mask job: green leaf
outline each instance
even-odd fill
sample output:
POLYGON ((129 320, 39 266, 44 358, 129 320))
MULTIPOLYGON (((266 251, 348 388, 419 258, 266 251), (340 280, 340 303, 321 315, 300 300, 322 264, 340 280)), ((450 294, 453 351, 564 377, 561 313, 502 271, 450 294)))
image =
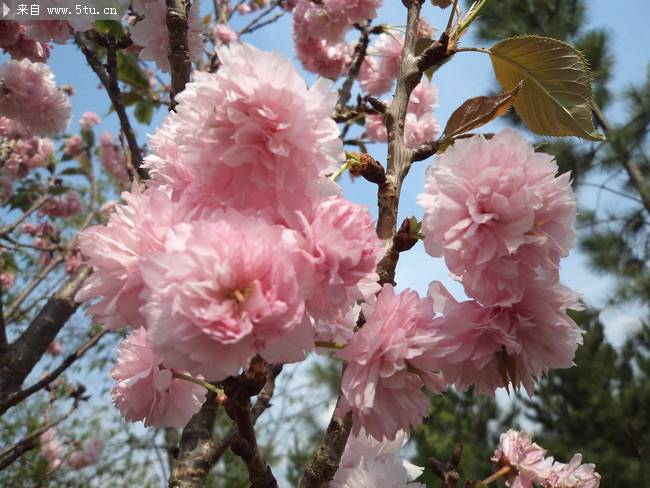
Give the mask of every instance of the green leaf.
POLYGON ((94 26, 95 30, 101 33, 106 34, 111 34, 117 39, 121 39, 124 35, 124 30, 120 22, 113 20, 98 20, 94 22, 94 26))
POLYGON ((94 131, 91 129, 87 130, 82 128, 81 132, 81 136, 83 141, 87 146, 91 148, 94 146, 95 142, 95 138, 94 131))
POLYGON ((153 104, 150 101, 144 100, 136 104, 134 113, 137 120, 141 123, 146 125, 150 124, 153 116, 154 110, 153 104))
POLYGON ((149 81, 146 75, 138 63, 136 58, 131 55, 125 55, 122 51, 118 51, 118 79, 136 88, 147 90, 149 89, 149 81))
POLYGON ((511 90, 522 81, 526 82, 514 103, 515 110, 531 131, 544 136, 574 136, 593 141, 601 141, 605 138, 595 130, 592 117, 593 104, 591 86, 591 77, 586 61, 580 52, 564 42, 549 38, 529 35, 506 39, 497 43, 489 50, 496 77, 505 90, 511 90))
POLYGON ((523 86, 523 82, 520 82, 514 89, 505 93, 494 96, 485 96, 468 99, 452 114, 448 121, 443 134, 445 139, 448 139, 458 135, 466 133, 487 123, 507 113, 523 86))

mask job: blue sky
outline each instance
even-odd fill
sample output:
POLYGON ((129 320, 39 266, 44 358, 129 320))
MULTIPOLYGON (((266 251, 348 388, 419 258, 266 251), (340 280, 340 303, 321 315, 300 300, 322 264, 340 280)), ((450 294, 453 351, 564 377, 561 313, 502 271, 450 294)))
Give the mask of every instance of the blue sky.
MULTIPOLYGON (((650 16, 650 3, 646 0, 588 0, 589 27, 606 27, 610 32, 616 61, 612 86, 614 93, 619 93, 628 85, 643 82, 650 55, 644 47, 649 45, 650 32, 647 28, 647 20, 650 16)), ((436 113, 443 126, 453 110, 467 98, 488 93, 496 86, 489 60, 485 55, 473 53, 460 53, 435 74, 433 81, 439 88, 440 100, 436 113)), ((78 119, 85 110, 92 110, 102 115, 108 112, 109 102, 97 79, 74 46, 69 44, 54 47, 50 63, 56 75, 58 84, 73 84, 77 93, 73 96, 74 115, 70 131, 78 130, 78 119)), ((398 270, 397 280, 400 287, 412 287, 424 293, 429 282, 435 279, 443 280, 457 296, 462 296, 461 288, 450 280, 442 262, 428 257, 420 244, 411 252, 402 256, 398 270)), ((586 268, 584 256, 575 249, 571 256, 562 263, 562 278, 565 283, 580 292, 588 303, 601 306, 611 289, 611 279, 595 275, 586 268)), ((286 16, 278 22, 251 35, 246 40, 267 50, 275 50, 283 52, 298 64, 292 52, 290 17, 286 16)), ((421 216, 421 209, 415 204, 415 197, 422 191, 424 171, 430 160, 414 166, 405 183, 400 212, 402 217, 413 215, 421 216)), ((639 311, 629 307, 624 310, 607 310, 603 316, 608 326, 608 336, 618 344, 636 321, 639 311)), ((367 204, 374 210, 376 198, 374 186, 363 181, 352 182, 347 176, 341 179, 346 196, 354 201, 367 204)), ((397 27, 405 24, 405 10, 398 0, 388 0, 381 11, 380 21, 397 27)), ((448 14, 426 3, 423 11, 425 18, 434 26, 444 26, 448 14)), ((141 141, 156 128, 166 113, 162 109, 155 116, 150 127, 135 125, 141 141)), ((97 129, 116 132, 119 128, 114 114, 107 117, 97 129)), ((624 116, 624 107, 617 102, 607 115, 615 122, 624 116)), ((380 161, 385 160, 385 146, 376 145, 370 149, 380 161)), ((595 191, 581 192, 581 201, 592 204, 596 197, 595 191)), ((470 33, 464 41, 464 46, 484 46, 481 42, 475 41, 470 33)), ((605 195, 606 205, 613 206, 623 204, 605 195)), ((490 131, 498 130, 501 126, 498 122, 484 129, 490 131)), ((208 14, 211 3, 204 0, 202 9, 208 14)), ((304 73, 310 83, 316 78, 312 74, 304 73)))

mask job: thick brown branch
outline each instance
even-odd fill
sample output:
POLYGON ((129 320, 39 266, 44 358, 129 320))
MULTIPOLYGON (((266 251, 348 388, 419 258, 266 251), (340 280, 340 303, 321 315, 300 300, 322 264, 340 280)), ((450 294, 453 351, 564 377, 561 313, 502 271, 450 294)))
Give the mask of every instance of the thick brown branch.
POLYGON ((261 358, 255 357, 246 372, 236 378, 228 378, 224 383, 224 388, 227 398, 225 405, 226 412, 235 423, 237 428, 237 434, 231 443, 231 450, 244 461, 248 472, 251 488, 277 488, 277 482, 270 468, 261 455, 257 443, 252 412, 251 397, 261 394, 269 376, 269 371, 265 362, 261 358))
POLYGON ((177 459, 171 473, 169 484, 169 488, 197 488, 203 486, 210 470, 214 464, 216 445, 212 435, 218 411, 218 405, 213 392, 208 392, 206 401, 199 412, 193 417, 183 430, 180 442, 180 448, 177 459))
POLYGON ((166 17, 166 22, 169 34, 169 47, 168 56, 170 64, 171 77, 170 110, 173 110, 177 104, 175 97, 184 90, 187 83, 189 82, 191 70, 191 62, 187 36, 188 30, 188 15, 190 7, 190 2, 185 0, 165 0, 167 10, 166 17))
MULTIPOLYGON (((23 382, 46 351, 47 348, 70 317, 77 309, 79 305, 73 298, 91 273, 91 269, 83 265, 48 301, 23 334, 8 349, 0 358, 0 398, 6 398, 18 390, 23 382)), ((7 410, 0 409, 0 416, 7 410)))
POLYGON ((352 426, 352 417, 350 412, 342 417, 333 415, 325 433, 319 449, 307 464, 304 475, 299 485, 299 488, 326 488, 329 484, 338 469, 341 457, 345 448, 352 426))
POLYGON ((91 337, 80 347, 74 352, 66 357, 53 371, 42 378, 36 383, 25 389, 12 394, 0 402, 0 412, 3 412, 40 390, 47 387, 51 383, 57 379, 60 375, 80 358, 91 348, 96 345, 107 332, 106 329, 96 333, 91 337))

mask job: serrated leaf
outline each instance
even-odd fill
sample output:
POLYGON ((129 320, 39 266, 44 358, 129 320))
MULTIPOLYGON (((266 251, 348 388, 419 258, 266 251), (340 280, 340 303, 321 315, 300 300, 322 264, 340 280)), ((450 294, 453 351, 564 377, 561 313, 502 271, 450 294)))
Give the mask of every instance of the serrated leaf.
POLYGON ((134 113, 137 121, 143 124, 148 125, 151 121, 153 116, 154 110, 153 104, 148 101, 140 101, 135 105, 135 109, 134 113))
POLYGON ((145 90, 149 90, 149 81, 146 75, 138 63, 135 57, 131 55, 125 55, 122 51, 118 51, 118 79, 134 87, 145 90))
POLYGON ((539 36, 529 35, 502 40, 490 48, 490 55, 497 79, 505 90, 511 90, 522 81, 526 82, 514 103, 515 110, 529 129, 537 134, 547 136, 574 136, 593 141, 601 141, 605 138, 595 130, 592 117, 592 101, 591 78, 587 63, 579 51, 564 42, 539 36))
POLYGON ((452 138, 455 136, 466 133, 487 123, 507 113, 521 89, 523 85, 523 80, 510 91, 496 96, 484 96, 472 98, 466 101, 457 109, 453 113, 449 119, 443 133, 445 139, 452 138))

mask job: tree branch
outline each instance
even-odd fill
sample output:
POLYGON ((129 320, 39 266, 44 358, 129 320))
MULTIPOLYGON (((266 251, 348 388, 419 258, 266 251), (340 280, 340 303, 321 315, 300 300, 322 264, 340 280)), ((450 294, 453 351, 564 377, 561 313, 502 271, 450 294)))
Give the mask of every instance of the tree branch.
MULTIPOLYGON (((125 109, 117 80, 116 46, 114 42, 109 43, 107 57, 108 73, 105 66, 103 65, 95 52, 87 46, 79 33, 75 33, 75 41, 80 48, 91 68, 96 74, 105 88, 120 122, 121 129, 127 141, 131 155, 132 165, 143 178, 147 177, 146 173, 141 169, 142 159, 142 154, 125 109)), ((132 170, 127 167, 130 172, 129 176, 133 179, 134 175, 132 170)))
POLYGON ((46 387, 55 380, 67 369, 86 353, 89 349, 93 347, 107 334, 108 330, 101 330, 88 339, 85 343, 74 352, 66 357, 53 371, 31 386, 25 389, 12 394, 0 402, 0 412, 4 412, 13 406, 40 390, 46 387))
MULTIPOLYGON (((20 386, 46 351, 47 348, 70 317, 80 305, 74 300, 75 295, 92 272, 88 266, 81 266, 78 270, 48 301, 23 334, 8 349, 0 358, 0 398, 6 398, 20 388, 20 386)), ((0 416, 7 410, 0 409, 0 416)))
POLYGON ((191 68, 191 61, 187 37, 188 29, 188 14, 191 5, 189 1, 183 0, 165 0, 167 11, 166 16, 166 20, 169 36, 169 49, 168 56, 170 64, 171 78, 170 105, 170 110, 173 110, 177 104, 175 98, 179 93, 183 91, 190 78, 191 68))
POLYGON ((339 95, 335 110, 335 113, 342 113, 351 96, 352 89, 354 82, 358 76, 362 65, 366 55, 370 37, 370 26, 368 25, 361 28, 361 34, 355 47, 351 64, 346 78, 339 92, 339 95))

